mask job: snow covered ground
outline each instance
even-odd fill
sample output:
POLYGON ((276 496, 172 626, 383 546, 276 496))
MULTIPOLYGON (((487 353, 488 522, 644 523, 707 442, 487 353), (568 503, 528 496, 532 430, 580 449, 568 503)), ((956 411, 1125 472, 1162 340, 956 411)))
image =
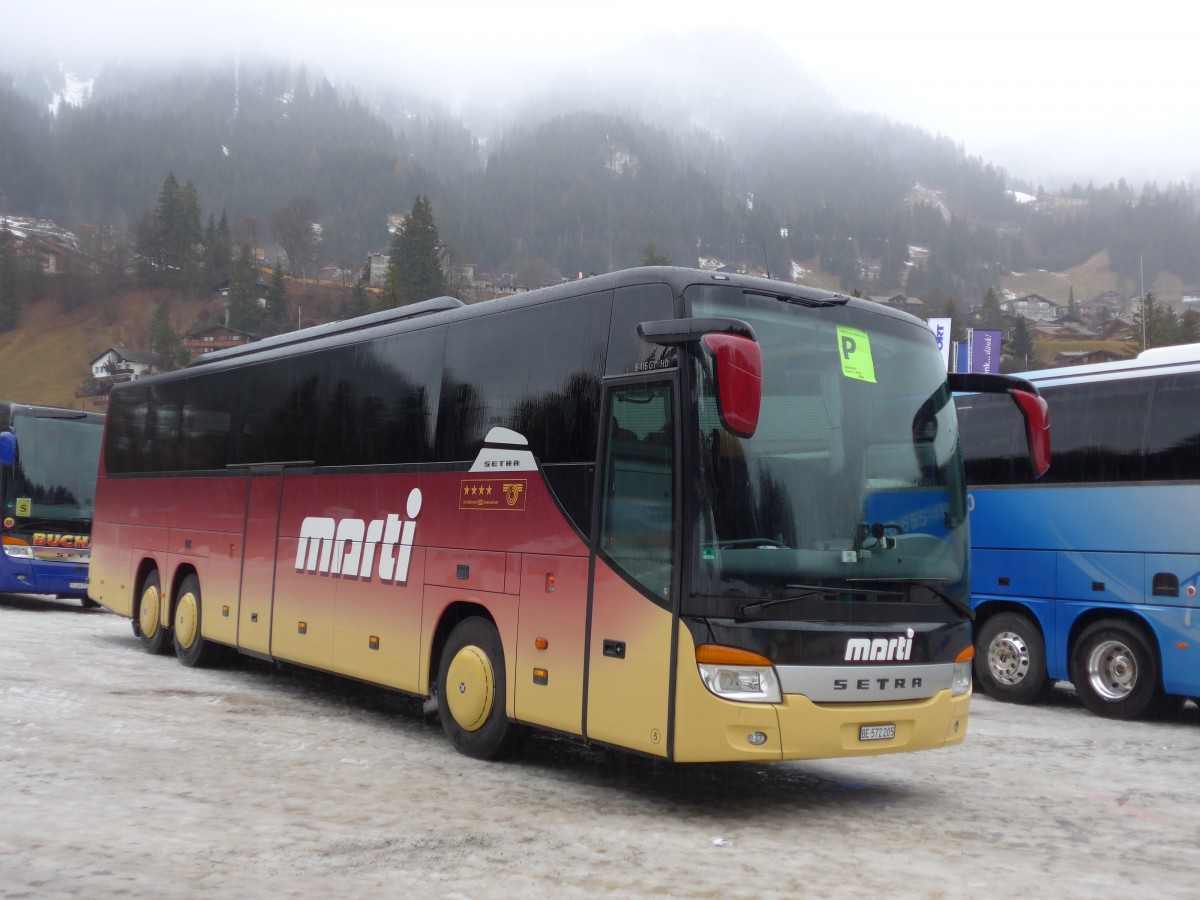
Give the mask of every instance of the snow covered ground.
POLYGON ((1193 704, 1169 722, 1115 723, 1089 715, 1064 691, 1045 707, 1013 707, 976 697, 967 743, 955 749, 897 756, 768 765, 676 767, 537 736, 516 761, 488 764, 458 756, 412 700, 349 682, 246 660, 220 670, 194 670, 142 652, 126 620, 67 601, 0 594, 0 895, 7 897, 298 897, 357 896, 478 898, 575 896, 796 897, 1196 896, 1200 888, 1200 728, 1193 704))

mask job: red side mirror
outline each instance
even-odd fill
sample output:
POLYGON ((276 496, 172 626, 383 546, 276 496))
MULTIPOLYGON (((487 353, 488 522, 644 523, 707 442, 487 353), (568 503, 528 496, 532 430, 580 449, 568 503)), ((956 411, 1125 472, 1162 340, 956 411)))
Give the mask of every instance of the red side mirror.
POLYGON ((1043 397, 1020 390, 1011 390, 1010 395, 1021 411, 1025 422, 1026 437, 1030 460, 1035 478, 1040 478, 1049 469, 1051 458, 1051 446, 1048 404, 1043 397))
POLYGON ((762 396, 762 358, 760 344, 749 338, 732 334, 709 333, 701 339, 713 355, 719 413, 723 427, 739 437, 750 438, 755 433, 759 420, 762 396))

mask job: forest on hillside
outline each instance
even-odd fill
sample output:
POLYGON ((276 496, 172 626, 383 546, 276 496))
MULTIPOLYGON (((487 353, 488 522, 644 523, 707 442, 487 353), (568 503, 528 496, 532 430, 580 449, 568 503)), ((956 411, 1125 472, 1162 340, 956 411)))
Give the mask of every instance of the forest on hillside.
POLYGON ((338 86, 304 67, 231 65, 158 71, 113 68, 97 74, 87 103, 49 108, 50 77, 0 72, 0 214, 47 218, 74 230, 86 225, 133 249, 168 175, 193 188, 202 222, 226 221, 234 244, 279 241, 280 211, 300 203, 320 230, 319 261, 352 270, 389 245, 388 216, 406 213, 417 196, 426 196, 452 259, 496 272, 540 273, 542 280, 636 265, 649 243, 674 264, 691 265, 706 257, 788 278, 793 261, 813 261, 849 292, 947 296, 975 303, 1008 272, 1032 268, 1065 269, 1107 250, 1114 272, 1131 281, 1169 271, 1186 284, 1200 284, 1200 218, 1195 190, 1183 185, 1079 185, 1052 197, 964 151, 949 138, 875 116, 850 114, 822 104, 752 108, 745 95, 692 96, 696 114, 664 123, 634 101, 525 103, 506 117, 472 122, 409 90, 338 86), (1035 202, 1018 203, 1013 191, 1039 195, 1035 202))

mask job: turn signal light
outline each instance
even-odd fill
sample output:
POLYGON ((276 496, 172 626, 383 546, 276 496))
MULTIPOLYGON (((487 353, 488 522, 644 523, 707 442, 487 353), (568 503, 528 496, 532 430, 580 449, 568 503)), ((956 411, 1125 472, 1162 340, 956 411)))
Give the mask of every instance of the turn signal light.
POLYGON ((958 654, 955 661, 957 663, 969 662, 975 658, 975 649, 973 645, 970 645, 958 654))
POLYGON ((773 666, 772 661, 764 656, 743 649, 720 645, 704 644, 697 646, 695 653, 697 663, 728 666, 773 666))

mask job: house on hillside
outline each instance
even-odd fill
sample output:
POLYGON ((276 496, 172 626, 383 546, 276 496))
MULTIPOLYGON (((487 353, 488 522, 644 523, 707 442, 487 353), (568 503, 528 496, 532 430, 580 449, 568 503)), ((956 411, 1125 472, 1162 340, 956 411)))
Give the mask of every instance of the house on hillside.
POLYGON ((135 380, 148 375, 158 374, 161 362, 158 356, 148 351, 110 347, 91 362, 92 377, 101 382, 109 384, 135 380))
POLYGON ((999 306, 1006 313, 1016 316, 1022 316, 1027 319, 1037 321, 1046 321, 1054 319, 1062 315, 1064 311, 1058 304, 1038 294, 1030 294, 1019 298, 1002 301, 999 306))
POLYGON ((907 297, 903 294, 898 294, 881 301, 884 305, 924 318, 925 313, 925 304, 920 299, 907 297))
POLYGON ((251 342, 257 339, 255 335, 235 329, 223 324, 203 324, 191 329, 182 339, 183 346, 196 356, 251 342))
POLYGON ((1099 348, 1095 350, 1085 351, 1063 351, 1056 354, 1055 359, 1055 366, 1072 366, 1108 362, 1126 358, 1121 355, 1108 349, 1099 348))

